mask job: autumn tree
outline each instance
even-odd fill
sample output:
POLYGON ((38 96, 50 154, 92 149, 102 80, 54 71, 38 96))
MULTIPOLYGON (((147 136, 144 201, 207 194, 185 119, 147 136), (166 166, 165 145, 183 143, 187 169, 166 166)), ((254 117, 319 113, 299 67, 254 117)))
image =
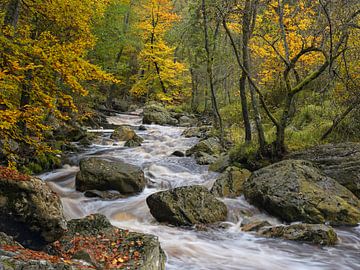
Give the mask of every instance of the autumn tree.
POLYGON ((186 65, 178 61, 175 56, 175 48, 168 45, 166 41, 166 35, 174 23, 179 20, 179 16, 174 13, 171 1, 167 0, 147 0, 140 3, 142 4, 137 8, 140 20, 137 26, 140 29, 143 46, 138 55, 139 71, 137 75, 133 78, 135 82, 131 90, 134 95, 139 97, 143 96, 162 101, 169 102, 179 100, 183 97, 188 95, 188 71, 186 65))
POLYGON ((0 111, 0 131, 3 147, 8 154, 9 163, 16 161, 16 153, 11 150, 11 140, 28 146, 29 150, 37 154, 50 151, 49 147, 43 142, 46 132, 52 129, 49 118, 67 120, 71 116, 71 112, 76 112, 77 108, 73 97, 87 95, 88 91, 85 86, 85 82, 100 80, 112 80, 112 78, 85 59, 86 52, 95 45, 95 40, 90 28, 94 18, 101 15, 108 1, 65 1, 61 0, 49 1, 36 1, 8 0, 6 6, 0 37, 0 111))

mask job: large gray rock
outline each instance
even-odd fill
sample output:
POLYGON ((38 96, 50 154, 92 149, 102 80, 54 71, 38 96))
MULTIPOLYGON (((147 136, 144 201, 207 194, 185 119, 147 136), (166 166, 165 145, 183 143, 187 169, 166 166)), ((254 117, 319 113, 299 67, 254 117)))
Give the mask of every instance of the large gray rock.
POLYGON ((226 220, 227 214, 227 209, 225 204, 217 199, 203 186, 185 186, 153 194, 146 199, 147 205, 149 206, 151 214, 154 216, 157 221, 169 223, 178 226, 191 226, 197 224, 207 224, 226 220))
POLYGON ((66 231, 66 224, 60 199, 58 195, 51 191, 47 184, 40 179, 32 177, 25 176, 13 171, 5 177, 4 174, 0 174, 0 231, 4 232, 9 235, 24 246, 34 248, 40 248, 45 244, 56 240, 66 231))
POLYGON ((330 144, 318 146, 305 150, 293 153, 287 157, 291 159, 299 159, 311 161, 324 171, 325 174, 331 177, 350 190, 360 199, 360 143, 342 143, 340 144, 330 144))
POLYGON ((131 232, 114 227, 103 215, 97 214, 81 219, 71 220, 68 224, 69 229, 63 237, 48 248, 51 253, 58 255, 65 255, 71 259, 78 259, 83 260, 100 269, 128 269, 151 270, 165 270, 165 265, 166 257, 157 238, 152 235, 131 232))
POLYGON ((282 238, 287 240, 307 242, 314 244, 325 245, 334 245, 337 243, 338 239, 337 235, 333 228, 322 224, 294 224, 285 226, 284 225, 269 227, 266 226, 261 228, 258 232, 259 235, 267 237, 271 237, 282 238))
POLYGON ((211 135, 211 131, 212 127, 210 126, 203 126, 199 127, 190 127, 183 131, 182 136, 184 136, 188 138, 193 137, 195 137, 203 139, 209 138, 211 135))
POLYGON ((248 180, 243 185, 245 198, 250 202, 279 217, 288 222, 301 221, 309 223, 323 223, 328 222, 334 225, 356 225, 360 220, 360 202, 357 197, 344 187, 331 178, 325 175, 308 161, 294 160, 285 160, 254 172, 248 180))
POLYGON ((185 152, 187 156, 196 155, 202 152, 211 155, 215 156, 220 154, 223 150, 223 148, 221 145, 220 140, 216 137, 210 137, 210 138, 203 140, 198 143, 194 146, 185 152))
POLYGON ((143 123, 146 124, 170 125, 176 125, 178 124, 178 120, 172 117, 169 111, 167 111, 165 107, 164 107, 159 104, 152 103, 152 104, 147 105, 144 107, 143 114, 143 123))
POLYGON ((102 191, 113 190, 117 191, 123 195, 130 195, 140 193, 145 188, 146 182, 143 171, 139 168, 133 165, 127 164, 121 161, 109 161, 97 158, 91 158, 80 161, 80 170, 76 177, 76 189, 83 192, 89 190, 98 190, 102 191))
POLYGON ((228 197, 233 198, 242 195, 243 191, 243 184, 251 174, 251 172, 245 169, 241 169, 236 167, 228 167, 226 171, 219 176, 215 182, 210 192, 218 197, 228 197))

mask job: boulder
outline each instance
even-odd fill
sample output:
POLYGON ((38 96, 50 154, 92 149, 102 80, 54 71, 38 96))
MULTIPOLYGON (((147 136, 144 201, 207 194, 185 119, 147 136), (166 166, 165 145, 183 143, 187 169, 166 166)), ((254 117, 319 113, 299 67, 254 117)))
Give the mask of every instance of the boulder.
POLYGON ((334 245, 337 243, 338 239, 337 235, 334 229, 328 226, 321 224, 294 224, 286 226, 284 225, 269 227, 262 227, 258 232, 259 235, 267 237, 277 237, 282 238, 287 240, 307 242, 314 244, 323 245, 334 245))
POLYGON ((219 156, 216 161, 212 163, 209 167, 209 170, 212 171, 221 173, 225 171, 231 164, 230 156, 227 154, 223 155, 219 156))
POLYGON ((179 124, 179 126, 183 127, 187 127, 194 126, 197 124, 197 119, 193 116, 183 115, 178 118, 179 124))
POLYGON ((211 155, 204 152, 198 152, 194 157, 197 163, 197 164, 202 165, 208 165, 214 163, 216 161, 216 157, 211 155))
POLYGON ((251 176, 251 172, 245 169, 241 169, 236 167, 230 167, 224 172, 220 176, 215 182, 211 190, 212 194, 218 197, 228 197, 233 198, 242 195, 243 191, 243 185, 246 180, 251 176))
POLYGON ((191 226, 197 224, 208 224, 226 220, 227 214, 227 208, 225 204, 217 199, 203 186, 186 186, 156 193, 149 196, 146 201, 151 213, 157 221, 169 223, 176 226, 191 226))
POLYGON ((329 223, 333 225, 356 225, 360 220, 360 200, 347 189, 331 178, 325 175, 308 161, 296 160, 285 160, 254 172, 245 182, 243 186, 245 198, 251 203, 260 207, 272 214, 279 217, 288 222, 300 221, 308 223, 329 223))
POLYGON ((126 141, 126 142, 124 146, 127 147, 132 148, 141 146, 141 144, 142 140, 133 139, 126 141))
POLYGON ((49 245, 48 249, 52 254, 64 256, 71 259, 79 259, 85 261, 98 269, 128 269, 151 270, 165 270, 165 263, 166 257, 156 236, 132 232, 112 226, 105 216, 99 214, 95 214, 84 218, 69 221, 68 225, 69 229, 63 237, 53 244, 49 245))
POLYGON ((117 128, 116 128, 112 134, 110 138, 119 141, 127 141, 131 140, 141 142, 139 143, 143 142, 143 139, 135 133, 135 131, 128 126, 121 126, 117 128))
POLYGON ((143 124, 148 124, 169 125, 176 125, 178 124, 178 120, 172 117, 170 113, 167 111, 165 107, 164 107, 159 104, 152 103, 152 104, 147 105, 144 107, 143 114, 143 124))
POLYGON ((306 160, 310 161, 315 164, 327 175, 334 179, 354 193, 360 199, 360 143, 342 143, 340 144, 330 144, 318 146, 305 150, 293 153, 288 156, 288 158, 306 160))
POLYGON ((194 146, 185 152, 187 156, 193 156, 191 155, 197 156, 201 154, 201 153, 205 153, 213 156, 217 156, 223 151, 223 147, 221 145, 220 140, 216 137, 211 137, 209 138, 201 141, 194 146))
POLYGON ((129 196, 130 195, 140 193, 145 188, 146 182, 143 171, 136 166, 125 163, 121 161, 109 161, 97 158, 88 158, 90 159, 85 159, 80 162, 80 170, 76 176, 76 189, 83 192, 89 190, 93 190, 106 191, 111 190, 118 191, 120 194, 129 196))
POLYGON ((26 247, 36 248, 40 248, 45 244, 56 240, 66 231, 66 224, 60 199, 58 195, 51 191, 47 184, 40 179, 19 174, 15 171, 0 167, 0 231, 4 232, 12 237, 21 244, 26 247))
POLYGON ((130 111, 129 110, 130 105, 129 102, 123 99, 113 99, 111 104, 113 109, 117 111, 124 112, 130 111))
POLYGON ((205 139, 210 137, 210 135, 212 127, 210 126, 203 126, 199 127, 190 127, 183 131, 182 136, 185 136, 186 138, 195 137, 205 139))

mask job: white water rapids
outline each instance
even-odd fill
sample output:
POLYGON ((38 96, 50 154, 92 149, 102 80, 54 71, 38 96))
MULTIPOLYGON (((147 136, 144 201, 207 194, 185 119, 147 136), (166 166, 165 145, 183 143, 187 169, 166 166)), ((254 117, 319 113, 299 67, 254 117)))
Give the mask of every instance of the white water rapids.
MULTIPOLYGON (((181 136, 183 128, 148 125, 146 131, 137 131, 145 140, 142 146, 137 148, 124 148, 122 142, 117 145, 93 145, 85 154, 79 155, 74 159, 77 161, 88 156, 96 156, 121 160, 142 167, 150 185, 140 195, 111 201, 106 201, 96 198, 86 198, 82 193, 75 191, 75 176, 79 167, 66 165, 61 169, 39 176, 50 184, 52 189, 61 196, 64 209, 67 218, 80 218, 93 213, 101 213, 107 216, 113 224, 121 228, 151 234, 158 236, 167 257, 166 270, 241 270, 245 269, 258 270, 281 270, 285 269, 294 270, 323 269, 346 270, 360 269, 360 227, 352 228, 336 229, 341 241, 336 247, 323 247, 286 241, 279 239, 271 239, 258 237, 253 234, 242 232, 239 225, 244 212, 252 211, 255 215, 274 223, 279 223, 276 219, 270 217, 251 206, 242 198, 224 200, 229 210, 228 220, 224 225, 224 229, 211 229, 207 231, 198 231, 191 229, 178 228, 157 223, 151 215, 145 201, 146 197, 155 192, 169 188, 187 185, 200 184, 210 188, 218 174, 208 172, 207 167, 197 165, 193 159, 186 157, 182 158, 169 156, 176 150, 184 151, 195 144, 197 140, 192 138, 188 139, 181 136)), ((135 126, 141 125, 141 116, 133 116, 121 115, 114 117, 110 117, 109 122, 115 124, 129 124, 135 126)))

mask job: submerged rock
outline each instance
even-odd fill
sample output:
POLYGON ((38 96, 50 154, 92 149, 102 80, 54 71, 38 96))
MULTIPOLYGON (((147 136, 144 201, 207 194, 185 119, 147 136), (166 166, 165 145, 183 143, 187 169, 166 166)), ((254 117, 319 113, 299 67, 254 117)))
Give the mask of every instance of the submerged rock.
POLYGON ((133 165, 127 164, 121 161, 111 161, 95 158, 91 158, 80 161, 80 170, 76 177, 76 189, 83 192, 89 190, 97 190, 102 191, 113 190, 118 192, 123 195, 131 195, 139 193, 145 188, 146 182, 143 171, 139 168, 133 165))
POLYGON ((0 231, 4 232, 9 235, 14 237, 14 239, 24 246, 34 248, 40 248, 45 244, 56 240, 66 231, 66 224, 60 199, 58 195, 51 191, 47 184, 40 179, 33 177, 27 177, 14 171, 5 178, 1 173, 0 177, 0 231))
POLYGON ((174 151, 171 155, 173 156, 180 157, 185 157, 185 153, 181 151, 177 150, 178 151, 174 151))
POLYGON ((216 196, 221 197, 228 197, 233 198, 242 195, 243 191, 243 184, 251 174, 251 172, 245 169, 241 169, 236 167, 228 167, 225 172, 220 175, 220 176, 215 182, 210 192, 216 196))
POLYGON ((69 229, 66 233, 60 240, 49 246, 51 253, 55 255, 65 255, 72 259, 81 259, 100 269, 128 269, 151 270, 165 270, 165 263, 166 257, 156 236, 132 232, 114 227, 103 215, 97 214, 81 219, 71 220, 68 224, 69 229))
POLYGON ((360 220, 360 202, 357 197, 344 187, 331 178, 325 175, 308 161, 294 160, 285 160, 254 172, 248 180, 243 185, 245 198, 250 202, 268 211, 269 213, 279 217, 288 222, 301 221, 308 223, 324 223, 328 222, 333 225, 356 225, 360 220))
POLYGON ((178 120, 172 117, 170 113, 166 108, 159 104, 152 103, 152 104, 147 105, 144 107, 143 114, 143 124, 149 124, 168 125, 176 125, 178 124, 178 120))
POLYGON ((342 143, 340 144, 330 144, 318 146, 308 149, 290 154, 287 158, 307 160, 312 162, 318 166, 325 174, 331 177, 350 190, 360 199, 360 143, 342 143))
POLYGON ((321 224, 294 224, 286 226, 284 225, 269 227, 263 227, 259 230, 258 234, 262 236, 269 237, 277 237, 282 238, 287 240, 307 242, 314 244, 325 245, 335 245, 338 240, 337 234, 334 229, 328 226, 321 224))
POLYGON ((206 224, 213 223, 225 220, 227 216, 227 209, 225 204, 217 199, 203 186, 186 186, 156 193, 149 196, 146 201, 151 213, 157 221, 170 223, 176 226, 191 226, 197 224, 206 224))

